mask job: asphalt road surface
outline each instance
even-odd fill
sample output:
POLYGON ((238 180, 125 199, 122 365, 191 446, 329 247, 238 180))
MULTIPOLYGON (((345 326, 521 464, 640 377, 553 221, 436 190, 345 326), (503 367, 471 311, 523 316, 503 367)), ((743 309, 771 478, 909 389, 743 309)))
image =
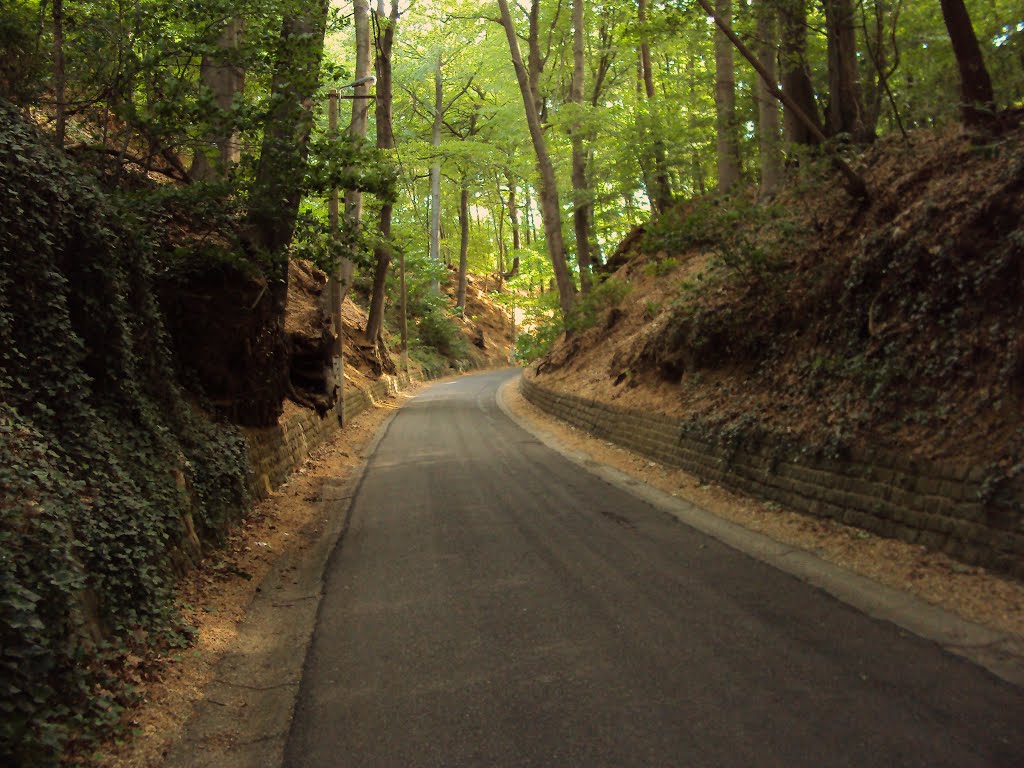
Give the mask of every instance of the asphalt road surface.
POLYGON ((511 422, 496 406, 495 390, 511 373, 491 373, 427 388, 398 413, 376 451, 353 501, 348 527, 332 557, 284 762, 292 768, 360 766, 814 766, 1024 766, 1024 691, 892 625, 871 619, 814 588, 690 529, 667 514, 582 471, 511 422))

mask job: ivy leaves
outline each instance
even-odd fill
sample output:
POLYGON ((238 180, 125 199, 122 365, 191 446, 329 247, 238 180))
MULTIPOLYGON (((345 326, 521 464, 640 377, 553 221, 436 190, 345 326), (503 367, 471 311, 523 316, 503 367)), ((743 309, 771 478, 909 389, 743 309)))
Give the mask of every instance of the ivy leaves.
POLYGON ((130 691, 119 686, 109 673, 121 653, 141 635, 152 644, 181 644, 186 637, 173 609, 171 589, 174 577, 168 555, 183 539, 183 515, 191 515, 202 538, 213 542, 246 505, 248 464, 244 440, 233 430, 211 424, 196 414, 177 384, 152 284, 154 245, 145 207, 119 208, 129 198, 112 199, 75 168, 9 106, 0 101, 0 167, 5 168, 0 197, 0 335, 0 563, 0 763, 41 766, 57 765, 62 754, 82 749, 97 732, 116 723, 130 691), (176 467, 186 483, 184 493, 171 469, 176 467))

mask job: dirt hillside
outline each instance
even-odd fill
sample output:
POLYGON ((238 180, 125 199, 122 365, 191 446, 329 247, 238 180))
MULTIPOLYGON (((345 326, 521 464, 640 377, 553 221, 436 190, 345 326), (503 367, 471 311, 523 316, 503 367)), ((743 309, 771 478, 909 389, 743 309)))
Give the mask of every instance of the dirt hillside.
POLYGON ((888 138, 849 159, 864 172, 872 196, 866 204, 849 198, 823 162, 791 169, 793 184, 773 201, 703 199, 682 203, 655 223, 630 235, 609 262, 602 286, 585 305, 576 331, 531 368, 542 384, 622 405, 697 420, 720 431, 753 429, 783 435, 832 452, 857 443, 891 448, 921 457, 957 459, 989 467, 1013 485, 1024 477, 1024 138, 1019 113, 1006 117, 1013 128, 982 144, 955 130, 888 138))
MULTIPOLYGON (((464 315, 459 322, 460 331, 472 346, 474 359, 478 366, 495 367, 509 364, 512 344, 511 334, 512 330, 511 321, 506 311, 491 300, 487 292, 494 290, 497 280, 492 276, 483 277, 467 275, 466 305, 464 315)), ((456 305, 457 286, 457 273, 452 272, 445 290, 452 308, 456 305)))

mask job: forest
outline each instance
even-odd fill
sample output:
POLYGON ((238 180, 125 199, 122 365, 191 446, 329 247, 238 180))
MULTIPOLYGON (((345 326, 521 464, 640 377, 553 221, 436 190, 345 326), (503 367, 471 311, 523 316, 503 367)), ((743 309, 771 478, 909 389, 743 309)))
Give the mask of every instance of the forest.
MULTIPOLYGON (((517 339, 514 358, 555 372, 603 343, 627 301, 629 269, 661 286, 636 313, 657 332, 599 364, 609 389, 650 376, 653 388, 736 366, 768 394, 808 382, 844 394, 822 443, 872 430, 904 411, 909 385, 927 380, 938 406, 955 410, 953 379, 968 387, 972 365, 989 372, 993 418, 1009 425, 997 444, 979 432, 969 437, 995 466, 993 493, 1024 476, 1018 386, 1024 375, 1021 316, 1024 69, 1024 12, 1018 0, 538 0, 531 2, 266 0, 6 0, 0 8, 0 566, 0 760, 15 765, 86 764, 94 741, 117 729, 131 694, 117 676, 126 655, 188 645, 189 633, 174 610, 173 584, 190 558, 170 554, 186 516, 203 547, 214 547, 250 502, 244 428, 274 425, 287 399, 324 414, 343 398, 342 307, 350 299, 367 311, 356 348, 377 376, 412 367, 433 373, 471 366, 469 284, 506 312, 517 339), (321 281, 328 320, 301 344, 285 330, 297 263, 321 281), (973 200, 978 206, 962 230, 915 250, 878 242, 940 227, 973 200), (934 340, 872 342, 902 322, 938 331, 949 365, 934 363, 934 340), (716 252, 712 280, 677 276, 688 251, 716 252), (960 263, 941 249, 952 242, 986 244, 960 263), (910 197, 933 177, 951 180, 918 206, 910 197), (957 289, 927 283, 935 273, 960 281, 957 289), (806 325, 779 317, 807 309, 806 325), (909 294, 932 298, 912 306, 899 303, 909 294)), ((955 443, 933 412, 920 404, 912 439, 955 443)), ((734 398, 719 425, 729 429, 751 404, 734 398)))

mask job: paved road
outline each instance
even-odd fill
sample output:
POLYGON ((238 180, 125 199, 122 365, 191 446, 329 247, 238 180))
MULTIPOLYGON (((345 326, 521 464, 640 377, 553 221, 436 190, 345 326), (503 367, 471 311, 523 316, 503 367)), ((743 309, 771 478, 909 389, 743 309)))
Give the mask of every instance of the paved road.
POLYGON ((668 515, 580 470, 512 423, 495 405, 495 390, 509 374, 498 372, 432 386, 399 412, 371 461, 353 504, 349 526, 328 567, 323 601, 286 753, 286 765, 295 768, 358 766, 786 766, 1024 766, 1024 691, 889 624, 873 620, 805 584, 691 530, 668 515))

